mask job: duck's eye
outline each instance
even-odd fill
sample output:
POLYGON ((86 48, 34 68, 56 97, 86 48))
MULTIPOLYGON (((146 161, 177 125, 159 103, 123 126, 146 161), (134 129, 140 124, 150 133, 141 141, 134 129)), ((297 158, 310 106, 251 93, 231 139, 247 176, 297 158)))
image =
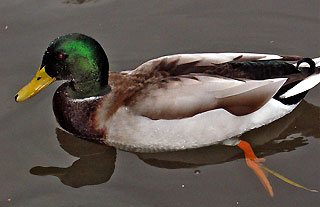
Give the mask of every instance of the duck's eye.
POLYGON ((58 58, 62 60, 64 57, 64 55, 63 54, 60 54, 59 53, 58 58))

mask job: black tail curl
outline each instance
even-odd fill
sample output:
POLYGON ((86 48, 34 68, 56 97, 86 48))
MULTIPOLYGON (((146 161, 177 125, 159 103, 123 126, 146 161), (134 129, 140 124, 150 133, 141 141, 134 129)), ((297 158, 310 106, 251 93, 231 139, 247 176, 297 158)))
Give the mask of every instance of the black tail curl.
POLYGON ((302 68, 299 68, 299 66, 301 63, 305 63, 304 62, 309 64, 310 68, 308 68, 307 73, 312 74, 315 72, 315 68, 316 64, 315 63, 311 58, 304 58, 300 60, 297 63, 296 69, 302 72, 303 72, 305 71, 300 69, 302 68))

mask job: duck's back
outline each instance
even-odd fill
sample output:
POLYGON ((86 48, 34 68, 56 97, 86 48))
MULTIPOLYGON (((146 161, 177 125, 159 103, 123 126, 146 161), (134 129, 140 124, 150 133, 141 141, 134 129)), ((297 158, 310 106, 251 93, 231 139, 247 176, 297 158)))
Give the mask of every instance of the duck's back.
POLYGON ((296 96, 285 99, 279 99, 280 96, 310 75, 310 74, 300 72, 293 64, 285 62, 301 60, 301 57, 240 53, 210 53, 208 54, 184 54, 161 57, 144 63, 135 70, 128 73, 133 76, 145 77, 146 80, 143 87, 135 95, 131 100, 130 107, 134 108, 134 112, 153 119, 172 119, 183 118, 193 116, 199 113, 219 108, 223 108, 231 113, 235 115, 245 115, 255 111, 265 104, 273 97, 283 103, 290 105, 298 103, 306 93, 302 93, 296 96))

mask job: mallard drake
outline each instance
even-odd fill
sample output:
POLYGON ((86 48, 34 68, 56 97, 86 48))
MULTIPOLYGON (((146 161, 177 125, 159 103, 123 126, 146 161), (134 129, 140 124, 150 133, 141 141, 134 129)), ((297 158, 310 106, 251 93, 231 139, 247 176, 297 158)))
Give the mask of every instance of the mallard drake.
POLYGON ((24 101, 35 95, 55 80, 68 80, 56 90, 53 99, 53 109, 57 120, 62 128, 82 138, 100 141, 120 149, 144 152, 179 150, 202 147, 218 143, 229 145, 237 145, 241 147, 239 136, 246 131, 265 125, 280 118, 289 113, 296 107, 310 89, 320 82, 320 58, 313 59, 296 56, 289 56, 247 53, 214 53, 169 55, 148 61, 131 71, 115 72, 109 72, 108 58, 100 44, 92 38, 82 34, 75 33, 59 37, 51 42, 44 54, 41 65, 32 81, 18 92, 15 97, 16 102, 24 101))

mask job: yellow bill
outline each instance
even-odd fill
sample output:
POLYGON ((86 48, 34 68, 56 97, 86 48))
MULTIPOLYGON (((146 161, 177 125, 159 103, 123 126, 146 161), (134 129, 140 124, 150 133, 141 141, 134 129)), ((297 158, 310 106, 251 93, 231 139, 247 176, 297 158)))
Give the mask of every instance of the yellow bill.
POLYGON ((15 99, 17 102, 21 102, 26 100, 36 95, 37 94, 43 89, 56 80, 56 78, 53 78, 48 75, 45 71, 45 66, 41 68, 40 67, 33 79, 16 94, 15 99))

